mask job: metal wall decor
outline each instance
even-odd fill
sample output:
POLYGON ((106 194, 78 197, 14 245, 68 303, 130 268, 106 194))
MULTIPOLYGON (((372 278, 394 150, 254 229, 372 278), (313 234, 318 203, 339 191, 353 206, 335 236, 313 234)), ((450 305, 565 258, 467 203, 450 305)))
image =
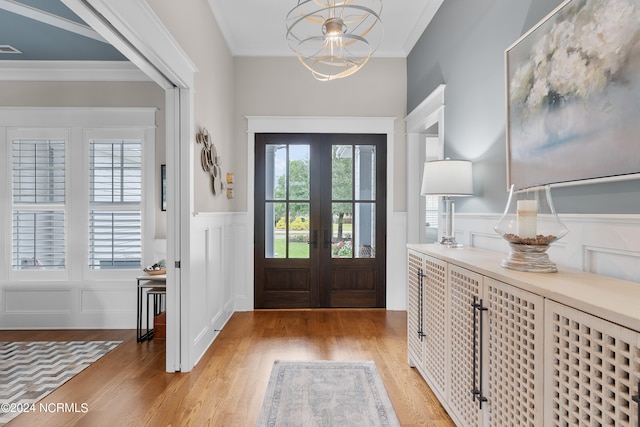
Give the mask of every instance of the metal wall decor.
POLYGON ((205 128, 196 134, 196 142, 203 145, 201 152, 201 163, 203 170, 211 176, 212 191, 214 195, 222 194, 224 187, 224 183, 222 179, 221 163, 221 159, 207 129, 205 128))

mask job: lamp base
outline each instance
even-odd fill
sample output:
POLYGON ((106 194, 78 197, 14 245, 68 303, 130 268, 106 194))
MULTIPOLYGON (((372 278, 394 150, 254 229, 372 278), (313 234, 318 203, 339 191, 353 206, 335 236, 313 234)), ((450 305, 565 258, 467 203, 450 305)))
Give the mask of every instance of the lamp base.
POLYGON ((439 242, 436 244, 450 248, 462 248, 464 244, 458 243, 455 239, 455 237, 445 237, 443 236, 439 242))

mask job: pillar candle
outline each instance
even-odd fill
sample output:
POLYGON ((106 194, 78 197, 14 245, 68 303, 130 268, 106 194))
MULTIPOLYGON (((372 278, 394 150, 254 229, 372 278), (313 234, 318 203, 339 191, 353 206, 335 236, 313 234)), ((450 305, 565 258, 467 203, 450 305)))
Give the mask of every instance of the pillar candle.
POLYGON ((517 203, 517 235, 521 238, 535 238, 537 234, 537 200, 519 200, 517 203))

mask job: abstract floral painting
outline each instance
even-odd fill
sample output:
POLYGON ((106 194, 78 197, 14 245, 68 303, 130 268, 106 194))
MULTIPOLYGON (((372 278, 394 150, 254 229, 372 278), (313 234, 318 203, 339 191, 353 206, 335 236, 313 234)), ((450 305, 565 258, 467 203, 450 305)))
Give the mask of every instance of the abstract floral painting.
POLYGON ((508 184, 520 189, 538 185, 633 174, 640 172, 640 2, 636 0, 568 0, 506 50, 507 106, 508 184))

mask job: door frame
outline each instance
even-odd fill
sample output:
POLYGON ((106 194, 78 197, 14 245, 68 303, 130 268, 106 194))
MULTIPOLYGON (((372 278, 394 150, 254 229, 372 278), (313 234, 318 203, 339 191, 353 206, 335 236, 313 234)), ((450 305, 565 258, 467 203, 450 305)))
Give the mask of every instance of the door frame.
MULTIPOLYGON (((407 243, 421 243, 421 236, 426 235, 422 225, 424 221, 425 199, 420 194, 420 186, 422 181, 423 165, 425 161, 426 137, 430 136, 429 145, 429 153, 435 153, 440 158, 444 158, 444 129, 445 91, 446 85, 440 85, 412 111, 406 117, 407 142, 406 146, 407 156, 406 180, 407 184, 407 243), (433 134, 432 129, 436 129, 437 134, 433 134)), ((442 224, 439 224, 438 236, 440 234, 442 224)))
POLYGON ((189 279, 190 269, 188 264, 193 196, 191 178, 193 174, 193 116, 194 112, 193 93, 195 74, 197 69, 147 3, 143 1, 119 0, 60 0, 156 83, 165 90, 166 126, 167 205, 167 283, 166 306, 168 310, 165 366, 166 372, 191 371, 198 355, 189 339, 189 279))
MULTIPOLYGON (((394 229, 392 224, 394 200, 393 195, 395 117, 307 117, 285 116, 247 116, 248 123, 247 158, 247 192, 246 257, 246 285, 243 295, 238 295, 236 302, 236 310, 250 311, 254 309, 254 233, 255 220, 254 215, 255 203, 253 195, 255 191, 255 133, 306 133, 357 134, 387 134, 387 174, 386 227, 388 231, 394 229)), ((392 282, 394 269, 386 268, 386 300, 388 306, 390 301, 395 300, 391 294, 394 289, 390 286, 392 282)), ((390 256, 389 239, 387 239, 386 248, 388 262, 390 256)))

